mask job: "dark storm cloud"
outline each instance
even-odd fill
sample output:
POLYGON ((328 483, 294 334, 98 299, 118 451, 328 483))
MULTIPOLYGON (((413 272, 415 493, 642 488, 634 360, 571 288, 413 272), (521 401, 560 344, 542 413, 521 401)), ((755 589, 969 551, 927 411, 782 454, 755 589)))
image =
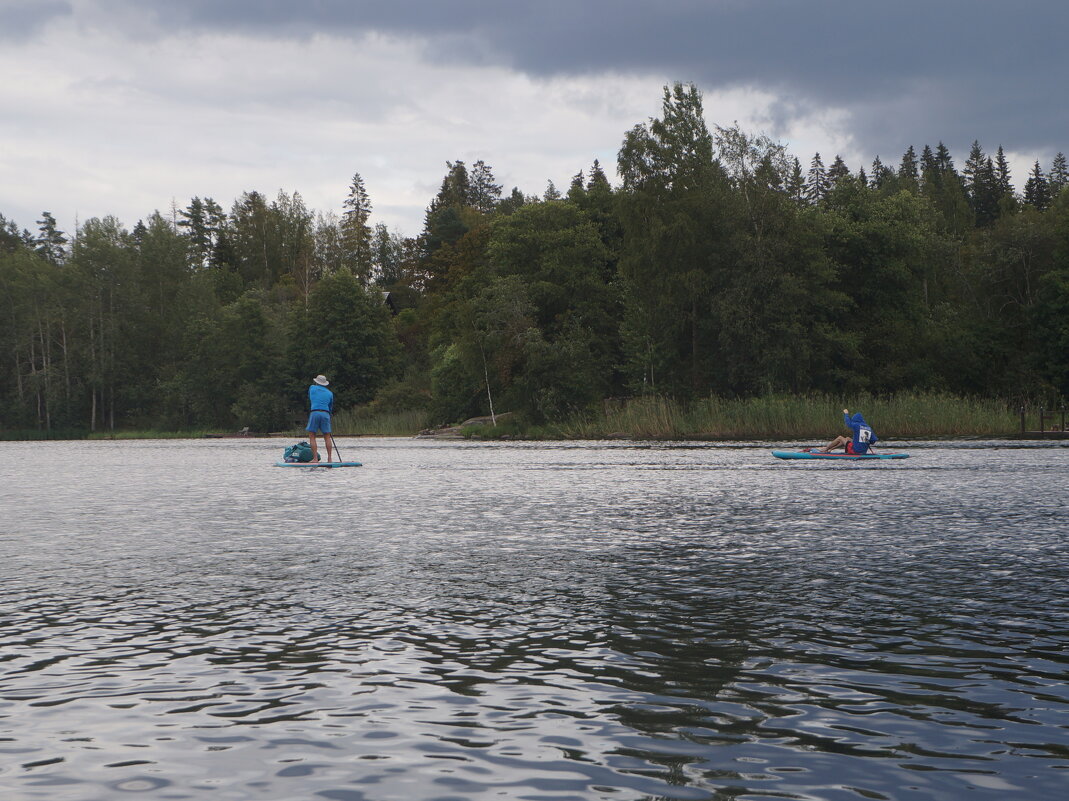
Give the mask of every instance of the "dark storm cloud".
POLYGON ((56 18, 69 16, 72 10, 70 3, 62 0, 0 0, 0 41, 5 39, 18 40, 28 38, 36 34, 45 23, 56 18))
POLYGON ((707 93, 721 88, 748 87, 774 92, 781 100, 776 110, 782 123, 823 108, 843 108, 861 150, 893 157, 908 144, 946 142, 960 149, 976 138, 992 149, 1000 143, 1017 150, 1063 150, 1069 147, 1069 110, 1064 87, 1069 84, 1069 58, 1065 57, 1064 33, 1069 27, 1069 5, 1062 0, 1027 0, 1013 5, 988 0, 902 0, 891 4, 853 0, 540 0, 525 3, 500 0, 185 0, 95 0, 83 12, 106 16, 116 25, 133 9, 153 17, 161 30, 238 31, 282 37, 328 34, 358 37, 377 32, 421 41, 426 57, 443 61, 506 66, 536 77, 623 72, 656 73, 668 80, 693 81, 707 93))

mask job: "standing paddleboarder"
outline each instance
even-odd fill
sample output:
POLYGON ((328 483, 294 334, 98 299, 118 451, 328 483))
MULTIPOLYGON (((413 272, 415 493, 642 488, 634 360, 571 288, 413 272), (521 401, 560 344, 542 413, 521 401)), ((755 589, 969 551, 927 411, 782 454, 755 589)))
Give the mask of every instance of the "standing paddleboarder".
POLYGON ((322 433, 327 450, 328 462, 332 461, 333 439, 332 435, 331 416, 334 410, 334 393, 327 388, 329 382, 325 376, 321 374, 316 376, 309 388, 310 414, 306 429, 310 436, 313 462, 319 462, 316 433, 322 433))

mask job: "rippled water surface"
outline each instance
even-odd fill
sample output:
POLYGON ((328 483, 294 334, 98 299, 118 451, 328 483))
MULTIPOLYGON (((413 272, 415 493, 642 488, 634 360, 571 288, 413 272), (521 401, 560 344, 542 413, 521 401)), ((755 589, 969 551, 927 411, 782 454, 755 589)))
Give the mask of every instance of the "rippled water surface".
POLYGON ((1056 799, 1069 788, 1069 599, 1069 447, 1011 447, 1009 443, 911 444, 909 461, 862 464, 778 462, 766 446, 620 443, 473 443, 342 438, 342 453, 366 466, 344 471, 277 469, 282 440, 2 443, 0 452, 0 798, 90 801, 117 799, 398 799, 1056 799))

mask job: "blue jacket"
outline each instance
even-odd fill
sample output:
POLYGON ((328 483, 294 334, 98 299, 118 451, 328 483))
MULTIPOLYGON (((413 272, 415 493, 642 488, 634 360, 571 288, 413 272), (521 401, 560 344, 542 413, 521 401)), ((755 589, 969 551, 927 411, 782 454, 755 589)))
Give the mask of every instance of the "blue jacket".
POLYGON ((310 386, 308 391, 311 411, 325 411, 333 414, 334 408, 334 395, 330 390, 323 386, 314 383, 310 386))
POLYGON ((854 451, 860 454, 866 453, 871 445, 875 444, 878 440, 878 438, 873 430, 866 422, 860 412, 856 413, 852 416, 844 414, 844 419, 846 426, 852 430, 853 436, 852 436, 854 451))

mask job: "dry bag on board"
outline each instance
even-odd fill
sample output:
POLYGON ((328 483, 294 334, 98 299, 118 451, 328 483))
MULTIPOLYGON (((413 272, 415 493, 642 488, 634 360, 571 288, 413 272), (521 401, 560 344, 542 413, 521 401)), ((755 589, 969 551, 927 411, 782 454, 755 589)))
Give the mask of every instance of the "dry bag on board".
POLYGON ((308 443, 303 441, 284 449, 284 461, 289 462, 311 462, 313 455, 311 447, 308 443))

